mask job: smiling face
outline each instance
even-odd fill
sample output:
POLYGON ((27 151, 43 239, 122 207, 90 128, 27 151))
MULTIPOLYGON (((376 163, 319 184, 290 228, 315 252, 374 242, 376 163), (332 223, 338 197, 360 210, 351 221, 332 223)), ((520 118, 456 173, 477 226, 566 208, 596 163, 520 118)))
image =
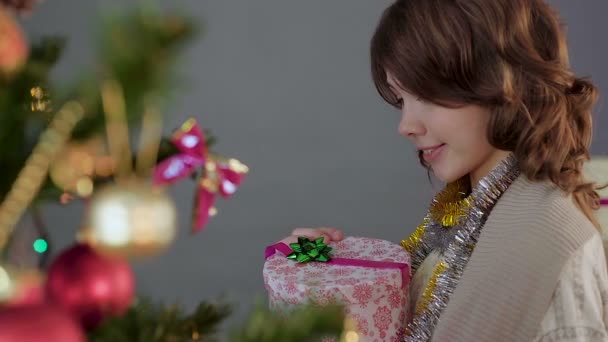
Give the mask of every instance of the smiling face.
POLYGON ((471 184, 475 184, 486 175, 503 159, 507 156, 508 152, 499 150, 490 145, 487 138, 487 128, 491 113, 489 109, 475 105, 466 105, 455 108, 450 108, 420 99, 402 88, 391 74, 387 72, 387 81, 398 102, 401 113, 401 119, 398 126, 399 134, 409 139, 422 154, 425 163, 429 166, 436 177, 445 182, 452 182, 466 175, 471 175, 471 184))

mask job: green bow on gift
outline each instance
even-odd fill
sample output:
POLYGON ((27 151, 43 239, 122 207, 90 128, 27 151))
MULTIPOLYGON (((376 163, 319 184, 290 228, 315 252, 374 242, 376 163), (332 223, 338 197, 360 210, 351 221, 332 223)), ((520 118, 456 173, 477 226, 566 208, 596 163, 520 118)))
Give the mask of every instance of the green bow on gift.
POLYGON ((295 260, 300 263, 305 263, 311 261, 315 261, 326 262, 331 260, 329 254, 333 248, 323 242, 325 237, 320 237, 313 241, 312 241, 305 237, 298 237, 298 242, 289 244, 293 252, 286 257, 295 260))

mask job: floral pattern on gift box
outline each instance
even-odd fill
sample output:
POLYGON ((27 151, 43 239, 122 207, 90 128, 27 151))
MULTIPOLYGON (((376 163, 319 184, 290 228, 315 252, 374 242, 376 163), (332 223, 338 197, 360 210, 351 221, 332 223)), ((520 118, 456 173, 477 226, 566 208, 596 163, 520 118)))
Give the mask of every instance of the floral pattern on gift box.
POLYGON ((380 337, 384 339, 386 336, 386 332, 391 324, 392 322, 392 316, 391 311, 386 306, 382 306, 377 308, 377 309, 373 316, 374 326, 380 334, 380 337))
POLYGON ((365 308, 370 300, 372 299, 372 295, 373 289, 371 285, 367 284, 356 284, 358 285, 354 285, 354 291, 352 297, 356 299, 361 307, 365 308))
POLYGON ((392 287, 389 286, 387 289, 388 293, 388 303, 391 309, 396 309, 403 306, 404 305, 408 303, 404 303, 404 296, 401 295, 401 291, 392 287))
MULTIPOLYGON (((264 279, 271 308, 279 310, 287 310, 302 303, 311 302, 320 305, 326 305, 335 301, 341 302, 347 306, 347 315, 357 323, 362 342, 380 342, 398 340, 409 316, 408 307, 407 286, 402 286, 402 278, 400 269, 382 269, 369 267, 337 265, 321 262, 298 263, 288 259, 280 252, 268 258, 264 266, 264 279)), ((339 242, 330 244, 333 248, 331 257, 410 264, 410 258, 401 246, 383 240, 355 237, 349 237, 339 242)))
POLYGON ((364 335, 368 335, 370 330, 369 321, 365 317, 358 314, 349 314, 349 317, 355 321, 356 327, 358 332, 364 335))

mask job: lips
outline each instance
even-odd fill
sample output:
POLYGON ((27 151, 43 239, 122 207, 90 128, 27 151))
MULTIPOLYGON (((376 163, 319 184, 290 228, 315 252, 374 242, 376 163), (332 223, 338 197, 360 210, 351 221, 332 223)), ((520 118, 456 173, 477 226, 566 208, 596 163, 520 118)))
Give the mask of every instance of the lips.
POLYGON ((427 162, 431 162, 439 157, 444 148, 445 144, 441 144, 433 146, 420 148, 419 149, 422 153, 423 159, 427 162))

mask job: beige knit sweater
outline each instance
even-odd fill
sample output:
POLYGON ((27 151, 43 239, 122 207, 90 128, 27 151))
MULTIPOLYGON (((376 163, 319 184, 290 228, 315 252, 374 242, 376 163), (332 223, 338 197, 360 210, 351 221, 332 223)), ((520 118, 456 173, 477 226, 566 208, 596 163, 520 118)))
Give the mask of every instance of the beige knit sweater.
POLYGON ((549 182, 533 182, 521 175, 505 192, 496 204, 489 216, 473 253, 434 331, 433 341, 532 341, 550 303, 562 269, 571 255, 598 231, 576 207, 571 198, 549 182))

